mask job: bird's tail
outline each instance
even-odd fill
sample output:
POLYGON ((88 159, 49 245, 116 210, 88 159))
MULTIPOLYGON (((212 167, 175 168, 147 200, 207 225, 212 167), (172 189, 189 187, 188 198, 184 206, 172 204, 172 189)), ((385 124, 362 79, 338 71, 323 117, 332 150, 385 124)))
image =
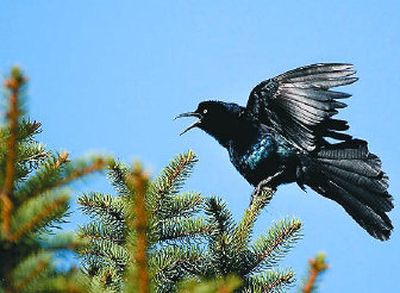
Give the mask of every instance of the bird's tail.
POLYGON ((369 153, 366 141, 354 139, 346 142, 330 145, 319 151, 316 158, 306 158, 303 165, 304 182, 318 193, 339 203, 353 219, 371 235, 376 238, 381 240, 385 240, 389 239, 393 226, 387 214, 393 207, 393 197, 387 192, 388 184, 388 178, 381 169, 381 164, 380 160, 376 155, 369 153))

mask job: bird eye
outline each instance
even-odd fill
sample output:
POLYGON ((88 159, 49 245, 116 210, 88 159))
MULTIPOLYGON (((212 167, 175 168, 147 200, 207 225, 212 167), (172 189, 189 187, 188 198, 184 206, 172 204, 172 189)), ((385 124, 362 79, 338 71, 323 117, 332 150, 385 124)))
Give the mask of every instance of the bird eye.
POLYGON ((209 111, 206 109, 205 109, 203 110, 203 114, 205 114, 209 111))

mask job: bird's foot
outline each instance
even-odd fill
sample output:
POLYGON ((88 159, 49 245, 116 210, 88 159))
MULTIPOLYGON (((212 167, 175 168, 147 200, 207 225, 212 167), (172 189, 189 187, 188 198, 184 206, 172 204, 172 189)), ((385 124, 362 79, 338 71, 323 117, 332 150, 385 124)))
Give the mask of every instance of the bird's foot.
POLYGON ((283 174, 284 170, 282 170, 269 177, 259 182, 252 194, 251 199, 250 205, 253 203, 254 199, 262 193, 266 189, 271 189, 275 190, 276 188, 275 184, 273 183, 274 179, 275 179, 282 174, 283 174))

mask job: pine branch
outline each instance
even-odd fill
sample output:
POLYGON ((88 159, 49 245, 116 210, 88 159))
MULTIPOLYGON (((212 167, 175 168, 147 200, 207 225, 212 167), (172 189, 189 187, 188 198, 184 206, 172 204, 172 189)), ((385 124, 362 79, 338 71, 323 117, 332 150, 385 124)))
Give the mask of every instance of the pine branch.
POLYGON ((134 247, 133 261, 135 265, 135 269, 131 271, 130 278, 130 284, 137 284, 137 292, 142 293, 146 293, 150 292, 150 282, 147 264, 147 255, 148 241, 147 237, 148 223, 148 214, 146 210, 145 197, 149 182, 149 177, 141 168, 139 164, 136 164, 128 178, 127 185, 131 192, 135 194, 134 203, 134 212, 135 218, 133 224, 136 239, 134 247))
POLYGON ((277 222, 273 227, 268 230, 267 235, 261 235, 254 244, 252 248, 255 258, 250 267, 248 273, 265 268, 271 268, 288 253, 293 246, 301 237, 300 231, 301 229, 301 222, 295 218, 290 220, 282 220, 277 222))
POLYGON ((206 272, 208 277, 227 276, 231 274, 237 274, 241 267, 241 264, 243 260, 243 256, 235 250, 235 242, 234 233, 235 225, 231 214, 225 203, 220 198, 209 198, 206 202, 205 212, 208 217, 210 230, 208 234, 209 235, 208 246, 209 250, 208 257, 208 261, 212 270, 211 269, 206 272))
POLYGON ((263 292, 287 292, 287 288, 293 285, 294 281, 294 273, 290 270, 285 272, 273 271, 269 270, 264 273, 260 275, 256 275, 251 277, 247 280, 247 283, 242 290, 244 293, 263 292))
POLYGON ((29 257, 20 263, 20 264, 15 270, 13 274, 14 285, 11 292, 22 292, 26 293, 47 292, 59 292, 82 293, 87 292, 87 280, 85 276, 76 269, 74 268, 64 273, 55 272, 54 265, 51 254, 43 251, 29 257))
POLYGON ((29 291, 33 293, 40 292, 57 292, 80 293, 87 293, 88 291, 87 285, 88 281, 83 274, 75 269, 74 269, 64 275, 57 274, 53 276, 49 276, 45 281, 41 282, 35 282, 31 287, 29 291))
POLYGON ((15 216, 12 219, 12 230, 8 241, 17 242, 22 238, 47 226, 56 221, 61 221, 62 216, 64 216, 68 208, 69 196, 66 194, 60 194, 56 196, 49 195, 41 197, 41 198, 29 200, 16 210, 15 216))
POLYGON ((112 267, 105 267, 100 270, 100 271, 92 280, 91 288, 90 292, 94 293, 103 292, 109 293, 114 292, 122 292, 124 283, 124 281, 126 281, 121 278, 121 273, 117 271, 112 269, 112 267))
POLYGON ((166 219, 176 217, 189 217, 197 213, 202 209, 204 201, 203 197, 198 193, 188 192, 190 193, 185 193, 171 197, 164 198, 160 203, 160 207, 158 210, 157 216, 162 219, 166 219))
POLYGON ((117 292, 121 292, 121 280, 117 280, 113 277, 115 277, 115 272, 109 271, 105 271, 103 272, 98 274, 88 279, 90 279, 89 285, 90 285, 89 289, 85 292, 92 293, 97 293, 102 292, 108 293, 117 292))
POLYGON ((26 82, 26 79, 18 67, 14 67, 11 72, 11 76, 5 82, 5 87, 10 91, 9 100, 9 109, 7 115, 9 126, 10 135, 9 135, 6 143, 7 147, 6 163, 4 183, 0 194, 1 206, 2 229, 4 234, 7 238, 10 237, 11 214, 13 207, 13 203, 11 199, 11 194, 14 184, 15 164, 17 159, 16 155, 18 131, 18 121, 21 114, 21 110, 19 106, 19 101, 22 88, 26 82))
POLYGON ((95 271, 101 268, 111 267, 119 274, 125 270, 125 265, 130 259, 129 253, 123 246, 116 244, 111 241, 92 241, 90 246, 84 248, 79 252, 83 257, 85 261, 88 265, 86 269, 91 274, 95 274, 93 267, 95 271))
POLYGON ((120 162, 112 162, 110 165, 108 174, 108 178, 111 183, 117 192, 119 196, 129 196, 130 191, 129 190, 126 184, 127 174, 129 173, 129 169, 127 166, 120 162))
MULTIPOLYGON (((26 179, 32 171, 38 169, 44 162, 47 159, 51 156, 51 153, 45 149, 45 146, 39 143, 31 141, 33 142, 28 142, 18 148, 17 152, 18 162, 16 170, 16 177, 18 178, 16 183, 21 182, 26 179)), ((19 197, 13 196, 17 199, 19 197)), ((18 190, 14 191, 17 192, 18 190)))
POLYGON ((52 189, 61 186, 60 181, 65 180, 62 176, 62 167, 69 162, 68 157, 69 156, 67 152, 61 152, 57 157, 53 156, 49 157, 44 163, 39 170, 26 181, 15 193, 15 198, 19 200, 20 202, 28 198, 32 198, 44 193, 52 189))
MULTIPOLYGON (((35 141, 32 137, 41 131, 40 127, 40 123, 22 118, 18 125, 17 134, 17 141, 19 142, 16 146, 16 156, 17 160, 15 163, 15 180, 14 184, 16 184, 31 172, 39 166, 41 162, 49 156, 50 152, 46 151, 44 146, 35 141)), ((5 168, 5 164, 2 157, 7 155, 7 141, 10 136, 10 131, 9 127, 0 127, 0 165, 5 168)), ((1 182, 0 185, 4 185, 1 182)))
POLYGON ((159 201, 164 198, 170 195, 177 193, 180 189, 184 182, 188 177, 191 173, 194 165, 197 161, 196 155, 190 150, 188 152, 180 155, 169 164, 155 180, 151 185, 149 191, 149 201, 148 203, 150 211, 158 212, 159 206, 160 206, 159 201))
MULTIPOLYGON (((33 140, 32 137, 40 133, 41 131, 41 123, 37 121, 31 120, 23 116, 18 125, 17 134, 17 140, 20 141, 24 142, 28 142, 33 140)), ((0 139, 3 140, 10 136, 10 131, 9 127, 7 128, 1 128, 0 131, 0 139)), ((8 84, 6 80, 5 85, 8 84)))
POLYGON ((152 237, 156 238, 151 242, 161 241, 164 242, 182 241, 186 239, 189 241, 194 241, 196 237, 203 237, 210 230, 205 220, 201 218, 176 217, 162 221, 158 221, 154 226, 158 233, 152 237))
POLYGON ((80 228, 79 234, 82 239, 87 239, 95 241, 99 241, 102 240, 107 241, 111 241, 117 244, 122 245, 126 242, 125 240, 126 232, 123 228, 117 229, 119 228, 115 229, 114 225, 111 226, 96 222, 92 222, 80 228))
POLYGON ((59 186, 68 184, 77 179, 96 172, 104 170, 109 164, 112 164, 113 160, 110 158, 98 156, 93 157, 88 160, 76 160, 70 164, 68 164, 65 177, 60 183, 59 186))
MULTIPOLYGON (((95 193, 87 194, 80 197, 79 201, 84 212, 95 220, 80 230, 82 237, 89 239, 89 247, 82 251, 83 261, 87 272, 91 277, 93 284, 92 288, 101 286, 112 291, 119 291, 123 289, 129 292, 141 290, 148 292, 152 284, 159 288, 173 288, 183 275, 187 274, 190 267, 193 271, 203 267, 199 262, 195 267, 193 260, 185 249, 201 235, 205 233, 208 224, 200 217, 196 217, 203 204, 203 200, 199 194, 195 193, 176 194, 189 174, 193 165, 195 156, 191 151, 174 159, 153 184, 148 184, 148 177, 137 164, 132 170, 120 163, 116 163, 110 166, 109 179, 118 193, 117 197, 95 193), (161 258, 165 249, 181 245, 184 252, 175 254, 179 258, 167 268, 161 269, 160 274, 150 279, 149 269, 146 265, 146 258, 152 264, 156 254, 161 258), (131 261, 120 260, 120 266, 116 270, 108 254, 107 246, 116 245, 130 257, 131 261), (168 285, 159 283, 155 280, 168 280, 168 285), (110 223, 112 227, 119 227, 116 232, 114 228, 108 229, 110 223), (155 201, 158 205, 154 206, 155 201)), ((165 258, 171 259, 172 255, 164 255, 165 258)), ((199 256, 199 247, 194 252, 199 256)), ((151 269, 153 277, 154 268, 151 269)))
POLYGON ((76 251, 80 250, 87 246, 87 241, 79 236, 75 233, 71 232, 62 232, 57 234, 49 236, 50 235, 41 235, 39 240, 41 247, 47 251, 67 250, 76 251))
POLYGON ((69 154, 66 152, 62 152, 57 156, 52 156, 47 159, 37 172, 28 179, 15 193, 15 198, 21 201, 27 198, 36 197, 47 192, 47 191, 64 186, 79 178, 83 177, 91 173, 103 170, 109 162, 109 159, 100 157, 96 157, 89 160, 80 160, 72 162, 68 160, 69 154))
POLYGON ((255 195, 239 224, 235 224, 232 215, 224 202, 218 198, 203 199, 200 194, 192 193, 177 194, 192 168, 194 155, 190 152, 175 159, 147 189, 147 184, 134 186, 134 178, 148 178, 137 166, 131 171, 123 165, 119 163, 111 167, 109 178, 118 192, 118 197, 99 194, 89 197, 83 196, 80 200, 85 212, 101 222, 94 221, 81 231, 84 236, 91 239, 90 249, 84 255, 84 262, 91 277, 93 288, 100 286, 113 292, 123 290, 127 292, 136 292, 141 288, 147 292, 152 288, 158 292, 174 292, 179 281, 192 278, 199 282, 204 278, 221 280, 233 274, 244 280, 240 293, 246 288, 257 288, 260 292, 280 290, 292 284, 295 276, 291 271, 281 272, 275 270, 271 267, 287 253, 299 236, 300 222, 296 220, 280 222, 270 229, 267 235, 259 238, 255 245, 250 245, 252 231, 256 220, 262 210, 272 198, 274 191, 269 189, 255 195), (117 270, 111 261, 106 247, 115 244, 130 257, 132 265, 127 276, 124 272, 128 263, 121 259, 117 270), (116 207, 120 207, 114 220, 126 234, 120 234, 123 238, 112 238, 112 230, 103 231, 110 215, 115 214, 116 207), (206 220, 200 214, 205 211, 206 220), (144 262, 148 258, 148 267, 144 262), (145 283, 139 286, 140 281, 145 283))
POLYGON ((212 232, 212 236, 215 235, 220 235, 224 233, 228 233, 233 232, 234 223, 232 216, 230 212, 227 208, 226 203, 219 198, 212 197, 206 200, 206 204, 205 211, 209 218, 210 223, 214 228, 212 232))
POLYGON ((32 255, 27 258, 20 263, 14 270, 12 274, 13 285, 15 292, 22 292, 26 291, 27 287, 32 285, 32 283, 36 281, 48 272, 51 261, 51 255, 46 252, 39 252, 38 254, 32 255))
POLYGON ((95 220, 99 220, 103 221, 105 225, 109 226, 113 229, 119 233, 124 233, 122 232, 125 228, 125 221, 126 205, 121 198, 111 196, 111 195, 93 192, 88 194, 84 194, 79 198, 77 203, 81 205, 81 210, 95 220))
POLYGON ((302 292, 305 293, 310 293, 315 290, 318 277, 324 272, 328 269, 328 265, 325 260, 325 255, 321 253, 320 253, 313 259, 309 260, 309 274, 306 282, 303 287, 302 292))
POLYGON ((205 260, 203 253, 199 247, 195 246, 180 247, 173 245, 169 245, 154 253, 150 256, 149 263, 149 267, 152 268, 152 277, 157 286, 157 289, 161 292, 171 292, 177 282, 185 277, 192 277, 198 275, 203 266, 205 260))
POLYGON ((34 136, 40 132, 40 123, 23 118, 23 112, 21 100, 26 81, 19 69, 14 68, 5 83, 8 95, 8 108, 5 126, 0 124, 0 259, 2 264, 0 268, 0 292, 53 292, 56 287, 65 292, 66 289, 74 291, 75 286, 68 282, 73 275, 58 271, 53 265, 53 252, 61 250, 72 250, 87 244, 69 235, 63 235, 48 237, 48 230, 60 223, 66 222, 63 218, 67 213, 70 191, 61 188, 86 175, 104 168, 109 161, 108 158, 96 157, 91 160, 69 161, 68 154, 64 152, 56 156, 35 140, 34 136))
POLYGON ((239 288, 242 282, 239 277, 233 276, 229 276, 225 278, 219 278, 212 280, 205 280, 200 282, 197 280, 189 280, 181 284, 179 289, 179 293, 232 293, 239 288))
POLYGON ((206 201, 206 214, 208 215, 211 230, 209 233, 209 250, 205 255, 207 259, 205 262, 208 268, 204 276, 210 278, 214 277, 227 276, 230 274, 235 274, 242 278, 247 285, 242 288, 243 292, 268 292, 285 288, 294 281, 293 273, 282 273, 272 269, 272 266, 285 255, 300 237, 299 231, 302 225, 299 220, 281 221, 269 230, 267 235, 261 237, 257 240, 255 245, 249 246, 251 239, 251 234, 256 220, 261 211, 272 198, 274 190, 265 190, 261 193, 256 193, 239 224, 235 225, 225 204, 218 199, 212 198, 206 201))
POLYGON ((254 227, 255 222, 257 218, 260 214, 262 210, 271 200, 275 192, 273 189, 266 189, 259 193, 260 194, 255 194, 251 202, 249 207, 245 211, 245 213, 234 232, 235 243, 235 247, 238 251, 242 251, 246 247, 250 240, 251 235, 254 227))

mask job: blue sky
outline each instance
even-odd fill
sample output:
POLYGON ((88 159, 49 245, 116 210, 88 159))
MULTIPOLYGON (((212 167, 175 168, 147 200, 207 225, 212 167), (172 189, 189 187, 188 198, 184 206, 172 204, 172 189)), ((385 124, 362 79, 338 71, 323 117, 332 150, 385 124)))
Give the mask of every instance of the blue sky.
MULTIPOLYGON (((399 164, 400 160, 399 115, 400 5, 399 1, 250 1, 160 1, 74 1, 21 1, 1 0, 0 5, 0 71, 3 77, 10 65, 19 64, 30 77, 29 108, 32 117, 41 121, 45 130, 39 138, 51 148, 68 150, 76 157, 92 152, 110 153, 127 162, 139 157, 154 175, 175 155, 190 148, 199 155, 200 161, 186 188, 201 191, 206 195, 220 195, 227 201, 237 219, 242 215, 252 189, 230 164, 226 151, 205 134, 195 130, 182 137, 177 135, 190 121, 172 121, 176 114, 194 109, 200 100, 213 98, 245 104, 251 88, 260 81, 304 64, 333 61, 355 63, 360 81, 344 90, 354 95, 339 116, 350 121, 352 135, 369 140, 370 149, 382 158, 384 167, 390 178, 390 191, 396 199, 396 206, 390 215, 397 229, 400 219, 397 206, 400 192, 399 164)), ((304 193, 295 185, 281 187, 257 224, 256 234, 266 230, 272 221, 287 216, 297 216, 304 221, 304 238, 291 252, 282 265, 294 267, 299 279, 305 274, 307 260, 320 250, 326 252, 331 266, 320 285, 320 292, 395 292, 400 290, 397 278, 400 267, 400 235, 396 229, 390 242, 382 243, 370 237, 335 203, 312 192, 304 193)), ((109 190, 104 182, 88 180, 80 189, 109 190)), ((71 227, 84 221, 74 207, 71 227)))

